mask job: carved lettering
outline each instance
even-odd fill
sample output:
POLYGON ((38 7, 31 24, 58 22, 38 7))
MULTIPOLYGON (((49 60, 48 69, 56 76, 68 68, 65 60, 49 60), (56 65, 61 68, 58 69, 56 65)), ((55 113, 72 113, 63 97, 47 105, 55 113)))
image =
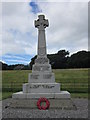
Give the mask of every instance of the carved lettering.
POLYGON ((46 74, 48 75, 43 75, 43 78, 45 79, 49 79, 53 76, 50 74, 46 74))
POLYGON ((47 85, 31 85, 30 88, 35 88, 33 89, 41 87, 49 89, 54 87, 56 86, 51 85, 53 86, 47 85))
POLYGON ((40 75, 31 75, 31 77, 30 75, 31 79, 38 79, 38 76, 40 75))

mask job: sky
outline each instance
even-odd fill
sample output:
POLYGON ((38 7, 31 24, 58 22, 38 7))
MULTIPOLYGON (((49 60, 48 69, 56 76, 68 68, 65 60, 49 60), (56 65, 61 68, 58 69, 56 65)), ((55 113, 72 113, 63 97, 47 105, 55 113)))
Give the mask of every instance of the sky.
POLYGON ((31 58, 35 56, 37 53, 38 32, 37 28, 35 28, 34 24, 34 20, 37 20, 38 16, 38 15, 43 14, 45 15, 45 18, 49 20, 49 27, 46 28, 46 33, 47 53, 50 54, 57 53, 58 51, 63 49, 67 50, 72 54, 82 50, 88 50, 88 2, 87 0, 78 2, 74 0, 73 1, 75 2, 72 2, 72 0, 59 1, 55 2, 56 1, 51 2, 51 0, 46 0, 43 2, 41 2, 37 0, 29 0, 17 2, 17 0, 15 0, 12 2, 9 0, 3 0, 2 3, 2 14, 0 11, 0 17, 2 17, 0 20, 0 27, 2 27, 2 31, 0 28, 0 60, 8 64, 27 64, 30 62, 31 58), (1 21, 2 19, 2 23, 1 25, 1 21))

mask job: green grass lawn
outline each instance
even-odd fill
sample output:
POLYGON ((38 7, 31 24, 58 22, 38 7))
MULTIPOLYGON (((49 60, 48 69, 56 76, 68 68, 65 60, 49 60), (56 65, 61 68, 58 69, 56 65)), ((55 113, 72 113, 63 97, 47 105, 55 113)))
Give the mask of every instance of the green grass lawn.
MULTIPOLYGON (((53 70, 53 71, 55 74, 56 83, 57 82, 61 83, 61 89, 64 90, 68 90, 71 94, 72 97, 85 97, 85 98, 89 95, 87 94, 88 90, 88 69, 59 69, 57 70, 53 70)), ((32 71, 28 70, 12 70, 10 71, 3 71, 2 74, 2 98, 4 99, 12 95, 13 92, 14 94, 14 92, 22 90, 22 84, 28 82, 28 74, 32 71)))

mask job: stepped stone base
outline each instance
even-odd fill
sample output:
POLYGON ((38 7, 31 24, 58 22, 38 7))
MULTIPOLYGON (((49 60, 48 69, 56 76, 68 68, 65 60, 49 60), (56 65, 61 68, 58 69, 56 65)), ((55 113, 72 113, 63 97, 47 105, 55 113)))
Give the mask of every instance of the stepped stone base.
POLYGON ((51 103, 51 106, 53 106, 57 108, 58 106, 62 108, 65 107, 70 108, 73 106, 70 100, 68 101, 71 97, 69 92, 67 91, 61 91, 60 88, 60 83, 56 83, 55 80, 55 76, 53 72, 52 74, 52 69, 50 64, 49 63, 49 59, 47 58, 46 49, 45 31, 45 28, 49 26, 48 21, 47 19, 46 21, 44 15, 40 15, 38 20, 36 21, 35 22, 35 27, 37 27, 39 31, 38 42, 38 53, 37 57, 35 61, 35 63, 32 68, 32 73, 29 74, 28 79, 28 83, 23 84, 23 90, 20 92, 15 93, 12 95, 13 101, 15 103, 11 104, 17 107, 31 107, 33 104, 36 108, 36 102, 38 98, 44 97, 48 99, 53 99, 51 103), (57 100, 55 99, 59 99, 59 101, 57 100), (64 102, 63 104, 63 100, 64 98, 64 102), (30 102, 31 101, 33 102, 30 102), (71 107, 70 106, 71 104, 71 107))
POLYGON ((62 91, 58 93, 24 93, 21 91, 22 92, 13 93, 12 98, 17 99, 25 99, 38 98, 43 97, 47 98, 51 98, 55 99, 56 98, 65 99, 69 99, 70 97, 70 93, 67 91, 62 91))
MULTIPOLYGON (((72 100, 73 99, 47 99, 50 101, 50 105, 49 109, 61 109, 64 110, 62 109, 71 110, 76 110, 77 109, 75 105, 72 100)), ((8 102, 10 102, 9 107, 14 108, 24 108, 35 109, 39 109, 37 107, 37 103, 38 99, 12 99, 8 102)))

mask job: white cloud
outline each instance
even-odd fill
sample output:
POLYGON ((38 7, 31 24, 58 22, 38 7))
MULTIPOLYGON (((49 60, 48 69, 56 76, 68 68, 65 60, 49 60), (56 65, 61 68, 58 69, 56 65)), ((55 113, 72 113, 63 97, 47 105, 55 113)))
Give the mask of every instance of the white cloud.
POLYGON ((2 3, 0 1, 0 57, 2 54, 2 3))
POLYGON ((16 60, 12 59, 14 60, 7 60, 7 62, 10 62, 14 64, 14 63, 18 63, 21 64, 19 63, 27 64, 30 62, 27 60, 28 61, 24 60, 16 60))
POLYGON ((0 1, 0 36, 2 32, 2 3, 0 1))
POLYGON ((5 63, 7 63, 5 61, 1 60, 0 61, 0 62, 5 63))
MULTIPOLYGON (((87 21, 88 17, 88 4, 86 3, 82 3, 60 2, 50 2, 46 3, 42 2, 38 2, 38 6, 42 9, 43 12, 49 20, 49 28, 46 29, 46 36, 48 51, 48 53, 54 53, 58 51, 60 49, 65 48, 71 52, 75 52, 75 51, 83 49, 87 50, 88 42, 88 35, 87 37, 88 31, 88 25, 87 21)), ((33 14, 31 11, 31 9, 28 2, 7 2, 3 2, 3 15, 2 13, 3 21, 3 45, 2 43, 3 51, 3 55, 8 53, 19 54, 27 54, 34 55, 36 54, 37 46, 37 38, 38 38, 37 34, 37 30, 34 26, 34 20, 37 19, 37 14, 33 14)))
POLYGON ((10 53, 24 53, 31 52, 28 54, 35 54, 35 49, 33 52, 33 47, 37 41, 37 40, 34 39, 36 35, 37 34, 33 32, 35 31, 34 28, 33 21, 35 18, 35 14, 34 16, 32 12, 30 12, 31 7, 30 9, 29 3, 14 3, 10 2, 12 3, 7 2, 9 3, 3 3, 3 15, 2 13, 3 17, 3 45, 2 43, 3 49, 3 54, 10 53), (30 47, 30 50, 32 47, 32 50, 31 51, 27 51, 26 48, 30 47))
MULTIPOLYGON (((44 1, 40 0, 35 0, 33 1, 44 2, 89 2, 89 0, 42 0, 44 1)), ((12 0, 14 1, 10 0, 0 0, 3 2, 29 2, 31 0, 12 0)))
POLYGON ((48 47, 53 48, 53 49, 57 48, 57 50, 62 48, 66 48, 71 51, 70 52, 74 51, 74 52, 78 50, 84 49, 88 50, 88 3, 73 3, 69 2, 67 3, 61 2, 63 3, 49 3, 45 5, 44 3, 39 3, 40 7, 43 9, 43 13, 45 14, 47 18, 49 18, 50 27, 48 28, 47 29, 47 41, 48 47))
POLYGON ((12 0, 14 1, 10 0, 1 0, 1 2, 29 2, 31 0, 12 0))
POLYGON ((5 57, 9 59, 13 58, 22 60, 26 60, 26 58, 14 55, 5 55, 5 57))

